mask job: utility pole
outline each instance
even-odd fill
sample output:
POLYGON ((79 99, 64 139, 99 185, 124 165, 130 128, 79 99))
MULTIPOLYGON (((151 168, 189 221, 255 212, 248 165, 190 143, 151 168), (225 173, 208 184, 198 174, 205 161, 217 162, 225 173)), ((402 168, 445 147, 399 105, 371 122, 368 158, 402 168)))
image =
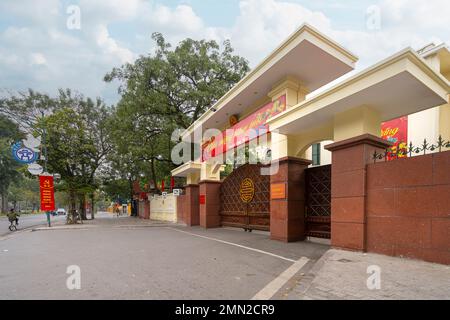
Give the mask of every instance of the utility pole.
POLYGON ((46 130, 44 112, 45 111, 41 111, 42 120, 43 124, 43 133, 42 133, 43 149, 42 149, 44 156, 44 172, 47 172, 47 154, 46 137, 46 130))
MULTIPOLYGON (((41 114, 43 127, 42 138, 42 152, 44 156, 44 174, 48 175, 47 168, 47 154, 46 137, 46 133, 45 116, 44 112, 42 109, 41 114)), ((45 211, 48 225, 48 227, 51 227, 51 220, 50 213, 49 211, 45 211)))

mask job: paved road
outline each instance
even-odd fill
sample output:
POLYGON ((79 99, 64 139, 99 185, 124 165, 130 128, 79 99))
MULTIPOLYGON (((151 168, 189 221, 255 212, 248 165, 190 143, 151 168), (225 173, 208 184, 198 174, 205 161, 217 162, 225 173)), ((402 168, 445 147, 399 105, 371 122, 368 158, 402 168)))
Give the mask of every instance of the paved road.
POLYGON ((293 243, 287 244, 269 240, 268 234, 258 233, 249 234, 239 230, 190 228, 178 226, 152 225, 135 218, 115 218, 108 216, 85 224, 74 229, 66 229, 17 233, 0 241, 0 299, 80 299, 249 299, 258 294, 263 297, 272 296, 278 289, 278 283, 271 283, 299 260, 303 259, 294 271, 299 271, 306 262, 316 260, 327 250, 328 246, 317 244, 293 243), (81 273, 81 290, 67 290, 66 283, 68 277, 67 268, 72 265, 80 266, 81 273))
MULTIPOLYGON (((40 225, 47 224, 46 214, 30 214, 28 215, 21 215, 19 218, 19 230, 40 225)), ((0 217, 0 237, 11 233, 8 228, 10 224, 6 217, 0 217)), ((55 217, 51 216, 51 221, 64 221, 65 217, 63 216, 55 217)))
POLYGON ((23 231, 0 237, 0 299, 228 299, 432 299, 450 299, 450 267, 418 261, 370 254, 328 249, 327 245, 309 242, 285 243, 270 240, 267 234, 259 232, 247 233, 240 230, 223 228, 206 230, 196 227, 192 228, 132 218, 101 214, 96 219, 77 226, 60 226, 35 228, 40 231, 23 231), (68 279, 67 268, 75 265, 81 269, 81 290, 69 290, 66 284, 68 279), (380 289, 368 288, 368 268, 378 267, 380 289))

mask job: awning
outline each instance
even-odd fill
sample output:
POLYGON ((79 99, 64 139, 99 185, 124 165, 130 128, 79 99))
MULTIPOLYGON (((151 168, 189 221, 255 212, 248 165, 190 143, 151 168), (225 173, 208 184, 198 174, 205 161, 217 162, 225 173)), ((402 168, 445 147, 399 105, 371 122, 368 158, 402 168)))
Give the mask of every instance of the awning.
POLYGON ((271 131, 276 130, 283 134, 300 134, 310 129, 324 125, 333 121, 335 115, 347 110, 364 105, 368 106, 380 112, 382 121, 385 121, 448 103, 448 95, 450 91, 450 86, 447 80, 428 66, 426 62, 415 53, 412 49, 408 48, 389 58, 367 69, 323 92, 306 100, 267 121, 271 131))

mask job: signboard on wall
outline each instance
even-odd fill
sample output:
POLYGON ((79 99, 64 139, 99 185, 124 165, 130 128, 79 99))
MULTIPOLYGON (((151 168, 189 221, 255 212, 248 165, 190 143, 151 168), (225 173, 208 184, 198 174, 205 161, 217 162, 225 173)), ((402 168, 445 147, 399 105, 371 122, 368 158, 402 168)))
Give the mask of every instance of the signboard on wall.
POLYGON ((392 149, 393 153, 397 153, 397 149, 405 152, 405 155, 399 155, 399 157, 406 157, 406 152, 408 144, 408 118, 409 117, 405 116, 382 123, 381 128, 381 137, 389 142, 393 143, 392 149))
POLYGON ((248 134, 251 129, 256 130, 256 137, 260 136, 264 132, 268 132, 268 127, 266 124, 266 120, 286 110, 286 96, 282 95, 277 100, 266 105, 234 125, 229 129, 224 131, 221 135, 210 138, 208 141, 204 141, 202 145, 202 160, 204 161, 224 153, 229 150, 249 141, 250 140, 248 134))
POLYGON ((49 176, 41 175, 43 176, 39 176, 40 184, 40 193, 41 211, 53 211, 55 210, 54 189, 54 181, 53 176, 49 176))
POLYGON ((285 199, 286 197, 286 184, 284 183, 274 183, 276 184, 271 184, 270 189, 270 195, 272 200, 279 199, 285 199))

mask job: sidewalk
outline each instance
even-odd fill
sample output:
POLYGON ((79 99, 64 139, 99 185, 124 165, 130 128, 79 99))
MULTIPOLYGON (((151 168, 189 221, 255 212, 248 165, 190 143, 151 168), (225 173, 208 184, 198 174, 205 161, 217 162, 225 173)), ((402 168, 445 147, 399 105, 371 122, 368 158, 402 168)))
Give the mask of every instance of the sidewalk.
POLYGON ((415 300, 422 299, 450 299, 450 266, 443 265, 414 260, 386 256, 375 254, 344 251, 343 250, 329 249, 305 275, 298 275, 295 281, 296 285, 289 292, 284 294, 284 299, 301 299, 305 300, 344 299, 370 300, 375 299, 398 299, 402 300, 409 299, 415 300), (374 278, 368 272, 368 266, 380 267, 380 289, 368 289, 367 282, 369 277, 374 278))
POLYGON ((150 220, 141 219, 136 217, 130 217, 125 215, 117 217, 115 215, 104 212, 100 212, 96 214, 96 218, 92 220, 85 220, 82 224, 80 223, 69 225, 64 222, 60 221, 55 223, 52 223, 52 227, 42 226, 36 227, 31 230, 34 231, 42 231, 61 230, 82 229, 103 228, 101 227, 116 228, 141 228, 152 227, 173 226, 178 225, 174 223, 150 220))

